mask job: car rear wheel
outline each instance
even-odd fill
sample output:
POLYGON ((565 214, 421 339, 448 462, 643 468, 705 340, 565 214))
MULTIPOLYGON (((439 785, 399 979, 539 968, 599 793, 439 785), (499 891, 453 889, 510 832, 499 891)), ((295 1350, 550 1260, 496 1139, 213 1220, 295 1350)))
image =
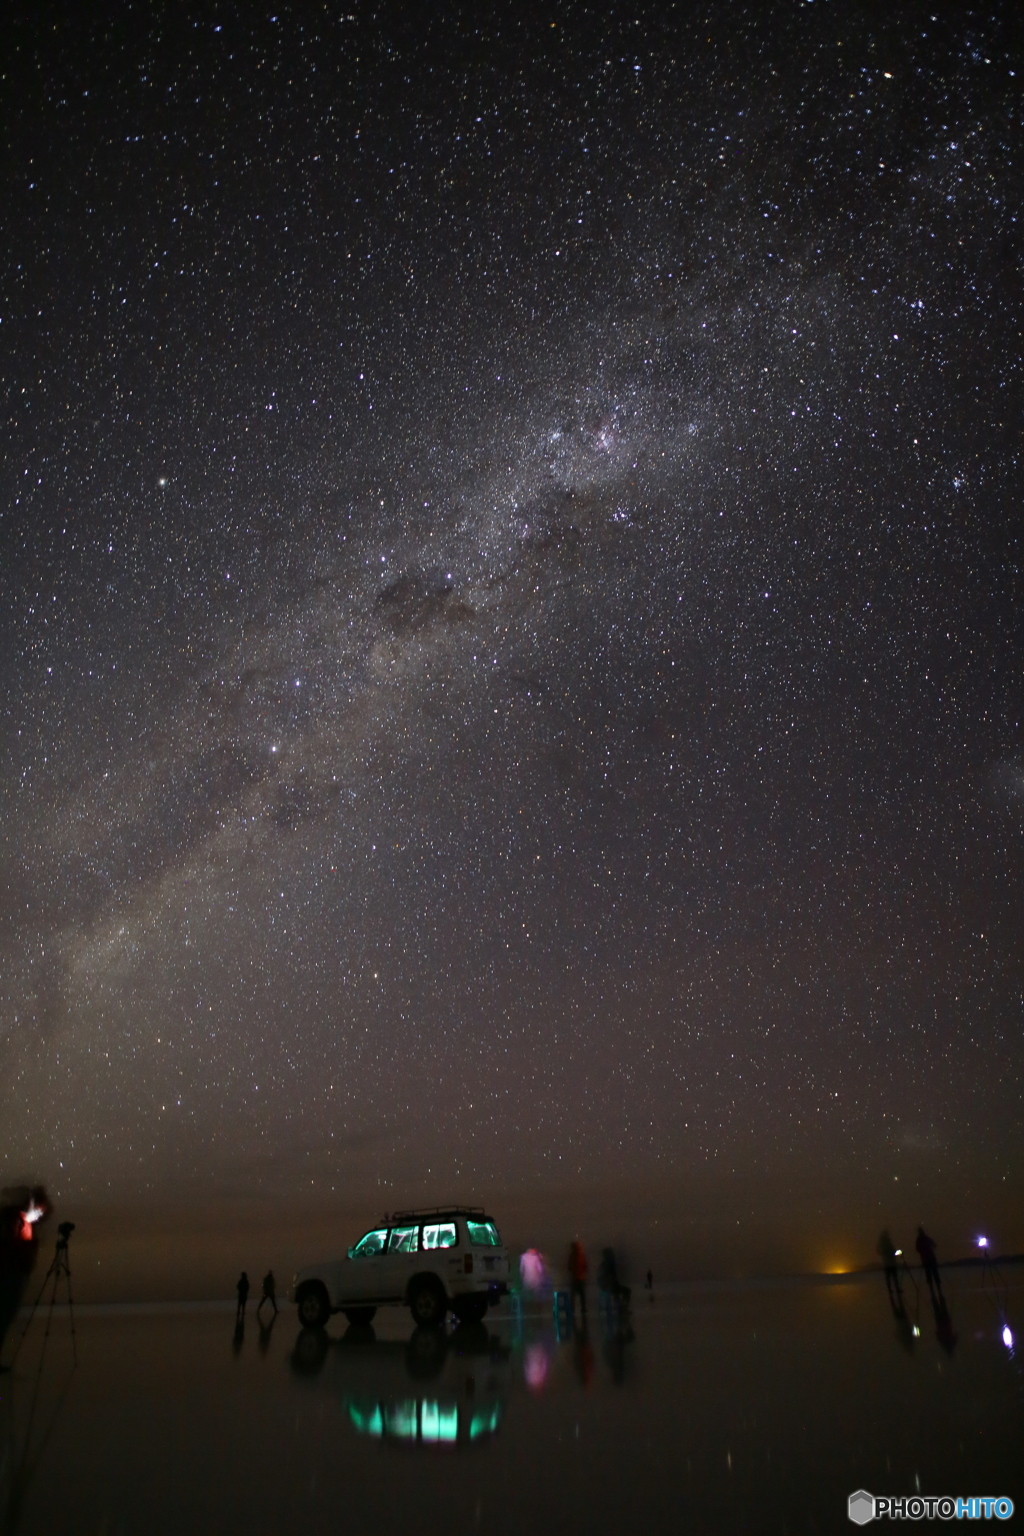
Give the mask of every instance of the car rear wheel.
POLYGON ((371 1305, 364 1307, 353 1307, 344 1309, 344 1315, 350 1324, 357 1327, 366 1326, 372 1323, 377 1309, 371 1305))
POLYGON ((325 1327, 330 1316, 331 1310, 329 1300, 325 1289, 321 1283, 314 1283, 300 1289, 297 1298, 297 1306, 300 1324, 305 1328, 320 1329, 325 1327))
POLYGON ((441 1327, 448 1307, 443 1289, 438 1281, 429 1279, 415 1282, 410 1290, 409 1303, 414 1321, 419 1327, 441 1327))

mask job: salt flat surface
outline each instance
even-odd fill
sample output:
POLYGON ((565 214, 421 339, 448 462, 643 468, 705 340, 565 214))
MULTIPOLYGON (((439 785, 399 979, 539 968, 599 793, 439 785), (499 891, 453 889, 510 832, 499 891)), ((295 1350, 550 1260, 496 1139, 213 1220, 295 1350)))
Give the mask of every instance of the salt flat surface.
POLYGON ((829 1532, 847 1528, 846 1495, 862 1486, 877 1494, 1005 1495, 1024 1498, 1024 1351, 1003 1341, 1003 1328, 1024 1335, 1024 1285, 1011 1269, 1002 1289, 967 1271, 945 1275, 948 1317, 936 1316, 925 1289, 905 1280, 905 1312, 895 1316, 878 1275, 845 1284, 675 1287, 650 1300, 641 1293, 621 1328, 601 1315, 593 1292, 589 1331, 560 1338, 548 1308, 533 1308, 521 1323, 501 1310, 480 1327, 437 1337, 413 1332, 406 1312, 380 1311, 371 1333, 346 1330, 340 1318, 323 1337, 300 1333, 288 1305, 270 1328, 260 1328, 251 1308, 241 1336, 224 1308, 90 1309, 77 1316, 78 1369, 73 1369, 67 1313, 57 1312, 39 1373, 45 1318, 37 1315, 12 1375, 0 1377, 0 1531, 36 1536, 282 1533, 606 1531, 829 1532))

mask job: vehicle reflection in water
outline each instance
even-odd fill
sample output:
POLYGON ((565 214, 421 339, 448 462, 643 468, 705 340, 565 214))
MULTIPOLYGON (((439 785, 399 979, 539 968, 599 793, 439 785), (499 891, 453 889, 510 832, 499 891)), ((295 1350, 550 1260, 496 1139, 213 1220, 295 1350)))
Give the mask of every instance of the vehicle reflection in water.
POLYGON ((322 1331, 301 1330, 290 1359, 293 1373, 337 1394, 356 1433, 407 1446, 453 1449, 478 1444, 495 1434, 502 1421, 511 1384, 510 1349, 482 1325, 461 1325, 450 1334, 431 1328, 417 1328, 407 1342, 378 1340, 371 1326, 351 1326, 339 1340, 322 1331))

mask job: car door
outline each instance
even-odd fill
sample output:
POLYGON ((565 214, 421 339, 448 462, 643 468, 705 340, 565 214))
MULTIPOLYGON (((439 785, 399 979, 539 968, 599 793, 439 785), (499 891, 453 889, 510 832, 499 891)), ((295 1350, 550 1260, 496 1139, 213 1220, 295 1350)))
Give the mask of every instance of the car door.
POLYGON ((388 1229, 384 1227, 369 1230, 349 1251, 348 1260, 342 1268, 340 1305, 378 1298, 382 1293, 381 1288, 383 1283, 382 1270, 387 1243, 388 1229))
POLYGON ((409 1279, 414 1272, 416 1264, 416 1256, 419 1250, 419 1224, 410 1224, 390 1229, 386 1251, 382 1259, 380 1272, 382 1289, 380 1293, 382 1298, 404 1299, 409 1279))
POLYGON ((445 1219, 423 1224, 421 1241, 425 1259, 429 1254, 429 1261, 424 1263, 424 1268, 432 1270, 441 1278, 449 1294, 462 1270, 463 1258, 459 1253, 446 1251, 455 1249, 458 1244, 458 1230, 454 1219, 445 1219))

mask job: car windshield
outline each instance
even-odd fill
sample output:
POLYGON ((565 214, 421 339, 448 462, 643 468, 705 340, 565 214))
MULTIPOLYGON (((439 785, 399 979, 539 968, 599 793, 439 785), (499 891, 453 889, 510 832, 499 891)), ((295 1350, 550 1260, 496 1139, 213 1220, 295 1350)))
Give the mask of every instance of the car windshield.
POLYGON ((388 1253, 412 1253, 418 1250, 418 1226, 391 1229, 387 1249, 388 1253))
POLYGON ((445 1222, 423 1226, 423 1248, 428 1250, 451 1247, 456 1245, 457 1239, 456 1227, 454 1222, 445 1222))
POLYGON ((493 1222, 487 1221, 480 1222, 467 1219, 467 1226, 471 1244, 477 1246, 500 1246, 500 1237, 493 1222))
POLYGON ((384 1251, 387 1235, 387 1229, 374 1229, 364 1235, 350 1251, 350 1258, 363 1258, 379 1254, 384 1251))

